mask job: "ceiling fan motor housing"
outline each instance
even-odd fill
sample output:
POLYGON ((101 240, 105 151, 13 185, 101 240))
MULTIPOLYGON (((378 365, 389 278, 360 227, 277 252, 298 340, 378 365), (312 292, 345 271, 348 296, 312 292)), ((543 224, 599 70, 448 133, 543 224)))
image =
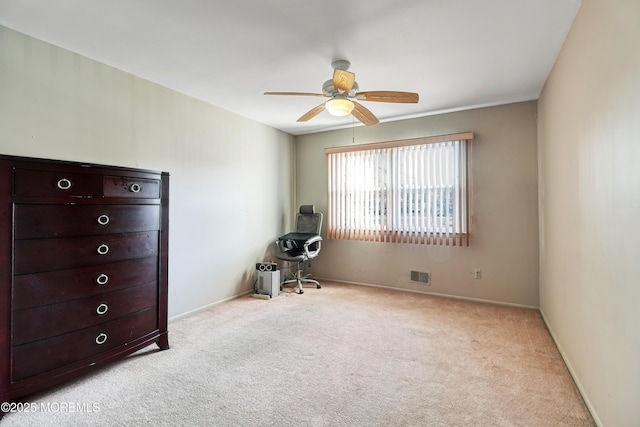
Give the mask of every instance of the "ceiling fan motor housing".
MULTIPOLYGON (((323 83, 322 92, 325 96, 332 97, 338 94, 339 92, 334 85, 333 80, 328 80, 323 83)), ((355 81, 352 88, 347 94, 349 98, 354 98, 359 90, 359 85, 355 81)))
POLYGON ((328 80, 324 82, 322 86, 322 90, 323 94, 329 97, 333 96, 337 91, 333 83, 333 80, 328 80))

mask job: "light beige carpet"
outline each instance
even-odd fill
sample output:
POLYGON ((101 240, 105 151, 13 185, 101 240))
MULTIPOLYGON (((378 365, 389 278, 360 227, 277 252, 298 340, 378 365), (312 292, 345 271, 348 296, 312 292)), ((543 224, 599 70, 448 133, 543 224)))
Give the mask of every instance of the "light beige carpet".
POLYGON ((80 380, 24 399, 35 406, 36 412, 8 413, 0 423, 6 426, 373 426, 593 426, 593 421, 537 311, 456 300, 383 289, 324 283, 322 289, 308 288, 302 296, 289 292, 267 301, 245 296, 169 324, 171 350, 159 351, 152 347, 80 380), (38 408, 43 405, 55 411, 44 412, 38 408))

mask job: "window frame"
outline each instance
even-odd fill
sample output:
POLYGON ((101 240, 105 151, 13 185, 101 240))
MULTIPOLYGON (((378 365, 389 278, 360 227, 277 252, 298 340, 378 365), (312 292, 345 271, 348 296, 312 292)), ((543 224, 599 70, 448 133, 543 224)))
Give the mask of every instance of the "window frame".
MULTIPOLYGON (((327 157, 328 189, 327 235, 329 239, 340 239, 391 242, 424 244, 431 245, 452 245, 469 246, 470 242, 469 228, 471 188, 470 184, 471 156, 471 143, 475 136, 473 132, 464 132, 460 133, 392 141, 325 148, 325 153, 327 157), (355 230, 350 230, 343 228, 337 229, 335 215, 341 215, 334 209, 332 197, 332 168, 336 167, 332 154, 341 154, 362 151, 372 151, 384 149, 418 146, 441 143, 449 143, 462 140, 462 149, 455 161, 464 161, 462 168, 459 172, 458 189, 461 193, 456 201, 459 205, 456 213, 461 229, 451 231, 420 228, 416 224, 394 223, 392 229, 371 227, 360 227, 355 230)), ((387 198, 394 189, 388 188, 375 190, 381 193, 387 191, 387 198)), ((372 218, 361 219, 372 224, 372 218)), ((388 202, 387 209, 391 207, 388 202)), ((433 185, 426 188, 434 188, 433 185)))

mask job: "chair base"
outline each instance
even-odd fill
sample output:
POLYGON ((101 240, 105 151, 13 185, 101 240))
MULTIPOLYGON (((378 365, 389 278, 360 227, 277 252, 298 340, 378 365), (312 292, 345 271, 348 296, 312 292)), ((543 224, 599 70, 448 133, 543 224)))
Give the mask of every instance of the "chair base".
POLYGON ((286 280, 281 284, 283 285, 289 283, 297 283, 296 289, 297 288, 299 295, 304 293, 303 287, 303 283, 308 283, 315 284, 317 289, 321 289, 321 286, 319 282, 313 279, 308 278, 309 275, 303 276, 303 270, 297 270, 297 272, 292 279, 286 280))

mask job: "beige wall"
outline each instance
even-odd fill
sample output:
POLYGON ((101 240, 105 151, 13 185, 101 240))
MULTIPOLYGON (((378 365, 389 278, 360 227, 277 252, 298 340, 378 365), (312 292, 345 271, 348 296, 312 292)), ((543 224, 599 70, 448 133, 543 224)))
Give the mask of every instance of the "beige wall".
POLYGON ((291 136, 83 57, 4 28, 0 26, 0 153, 5 154, 69 160, 161 170, 171 172, 169 316, 176 316, 252 289, 256 261, 261 261, 275 240, 290 224, 293 191, 295 150, 291 136))
POLYGON ((472 242, 471 247, 441 247, 325 239, 321 253, 312 265, 312 272, 322 278, 421 291, 528 306, 538 307, 538 254, 536 101, 451 113, 398 122, 380 124, 370 128, 362 127, 296 137, 298 174, 296 197, 299 204, 312 203, 322 212, 326 212, 327 202, 325 147, 351 145, 354 134, 356 144, 469 131, 474 131, 476 135, 472 150, 472 207, 475 220, 470 227, 472 242), (410 282, 410 270, 431 271, 432 286, 418 285, 410 282), (471 274, 474 268, 481 268, 482 280, 474 280, 471 274))
POLYGON ((540 283, 541 309, 552 333, 594 414, 603 426, 640 426, 640 287, 638 277, 640 254, 640 65, 640 3, 636 0, 583 0, 582 6, 539 101, 540 185, 541 236, 540 241, 540 283))

